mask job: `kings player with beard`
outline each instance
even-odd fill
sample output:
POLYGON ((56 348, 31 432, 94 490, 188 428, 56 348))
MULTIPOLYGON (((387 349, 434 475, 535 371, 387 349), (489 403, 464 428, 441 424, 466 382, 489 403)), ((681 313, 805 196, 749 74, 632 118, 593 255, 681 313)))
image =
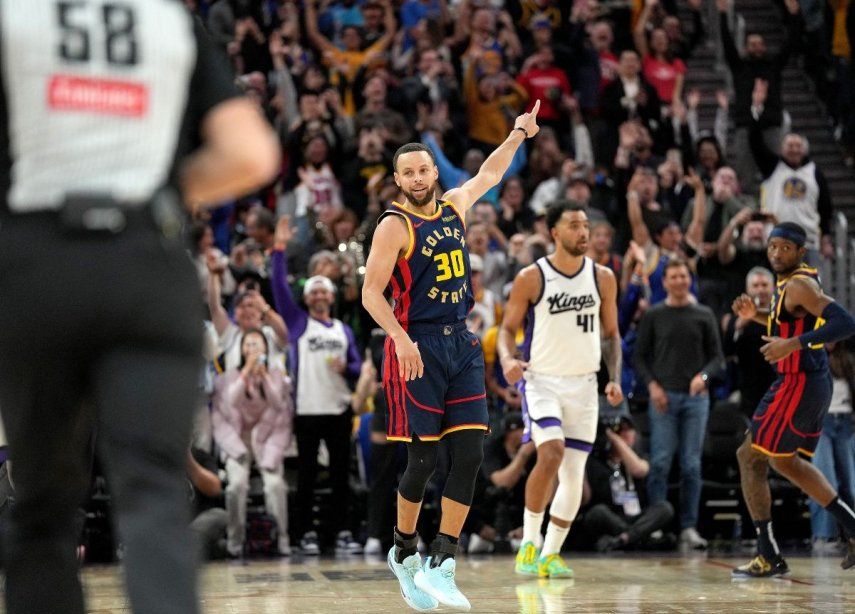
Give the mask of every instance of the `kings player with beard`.
POLYGON ((537 462, 526 482, 523 541, 516 559, 516 573, 550 578, 571 578, 573 573, 560 556, 561 547, 580 506, 586 462, 596 437, 599 399, 597 374, 603 357, 608 370, 609 380, 604 391, 611 406, 618 406, 623 398, 620 382, 622 354, 617 315, 617 285, 614 272, 587 257, 589 226, 585 207, 571 201, 557 201, 547 209, 547 225, 555 245, 555 252, 522 270, 514 280, 499 336, 498 350, 505 378, 512 384, 518 383, 523 396, 524 441, 533 440, 537 449, 537 462), (559 484, 550 509, 550 520, 544 539, 540 535, 545 509, 551 498, 556 478, 559 484), (516 357, 515 335, 525 322, 525 340, 521 359, 516 357))

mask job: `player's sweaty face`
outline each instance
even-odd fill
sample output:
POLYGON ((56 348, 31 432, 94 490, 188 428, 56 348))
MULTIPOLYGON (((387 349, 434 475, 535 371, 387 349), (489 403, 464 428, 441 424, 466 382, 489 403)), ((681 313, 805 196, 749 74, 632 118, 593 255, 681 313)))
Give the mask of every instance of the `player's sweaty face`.
POLYGON ((428 154, 424 152, 418 151, 403 154, 399 156, 394 176, 397 183, 407 199, 412 205, 421 206, 429 203, 434 196, 435 186, 438 170, 428 154))
POLYGON ((587 249, 590 231, 589 224, 586 214, 581 211, 573 211, 564 213, 556 225, 557 237, 563 248, 573 256, 580 256, 585 254, 587 249))

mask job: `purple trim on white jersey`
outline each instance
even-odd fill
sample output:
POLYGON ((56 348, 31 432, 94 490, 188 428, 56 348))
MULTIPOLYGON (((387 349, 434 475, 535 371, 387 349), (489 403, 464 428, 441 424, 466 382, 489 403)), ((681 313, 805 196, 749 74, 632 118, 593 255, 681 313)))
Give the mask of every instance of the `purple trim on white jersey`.
POLYGON ((569 438, 565 438, 565 448, 569 448, 578 450, 587 453, 591 453, 593 448, 593 444, 589 443, 576 439, 569 438))
POLYGON ((523 360, 527 362, 531 360, 531 347, 533 339, 533 335, 535 320, 534 305, 531 305, 528 310, 525 322, 524 340, 522 346, 522 352, 523 360))

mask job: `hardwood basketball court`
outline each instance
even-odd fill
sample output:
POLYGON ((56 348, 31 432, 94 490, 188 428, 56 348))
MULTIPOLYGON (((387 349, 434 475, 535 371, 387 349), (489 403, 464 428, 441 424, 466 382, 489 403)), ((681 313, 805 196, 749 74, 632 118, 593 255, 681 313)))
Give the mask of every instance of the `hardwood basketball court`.
MULTIPOLYGON (((603 556, 567 557, 577 576, 569 581, 531 579, 515 575, 510 555, 460 558, 457 583, 472 603, 472 612, 538 614, 586 613, 597 614, 612 612, 621 614, 718 612, 730 614, 779 613, 794 614, 820 612, 824 614, 855 612, 855 569, 845 573, 839 566, 840 558, 787 557, 792 571, 789 579, 732 582, 728 569, 747 560, 699 556, 603 556)), ((342 612, 357 614, 412 612, 400 597, 398 585, 382 559, 352 557, 333 559, 257 561, 207 564, 202 571, 202 596, 207 614, 300 614, 342 612)), ((125 599, 118 566, 88 567, 83 573, 90 613, 122 613, 131 611, 125 599)), ((447 607, 436 611, 451 612, 447 607)))

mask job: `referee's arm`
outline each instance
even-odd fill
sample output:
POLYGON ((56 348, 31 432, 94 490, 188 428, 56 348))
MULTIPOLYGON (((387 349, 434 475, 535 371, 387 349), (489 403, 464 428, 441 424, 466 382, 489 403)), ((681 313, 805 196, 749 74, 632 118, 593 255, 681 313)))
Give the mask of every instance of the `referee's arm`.
POLYGON ((247 98, 238 95, 232 81, 232 73, 224 58, 213 46, 208 36, 197 22, 194 29, 198 49, 197 62, 190 86, 190 112, 198 121, 201 146, 184 160, 180 173, 180 184, 185 202, 192 209, 244 195, 270 182, 280 169, 280 147, 275 134, 255 104, 247 98))
POLYGON ((181 175, 181 186, 185 201, 192 208, 221 202, 227 199, 240 197, 270 182, 279 171, 280 148, 273 132, 253 103, 246 99, 233 99, 214 107, 202 122, 203 146, 185 160, 181 175))

